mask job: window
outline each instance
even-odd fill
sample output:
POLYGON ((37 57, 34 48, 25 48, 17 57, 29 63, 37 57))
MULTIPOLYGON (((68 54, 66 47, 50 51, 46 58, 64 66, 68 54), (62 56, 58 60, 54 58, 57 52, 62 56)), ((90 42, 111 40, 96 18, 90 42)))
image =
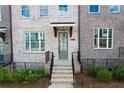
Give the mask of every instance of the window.
POLYGON ((113 34, 112 29, 104 28, 100 28, 96 29, 93 29, 94 33, 94 48, 112 48, 113 35, 111 34, 113 34))
POLYGON ((120 11, 120 6, 118 5, 110 5, 109 8, 109 12, 112 13, 119 13, 120 11))
POLYGON ((0 36, 0 54, 3 54, 3 40, 0 36))
POLYGON ((100 6, 98 5, 90 5, 89 8, 89 12, 92 13, 99 13, 100 11, 100 6))
POLYGON ((30 17, 30 10, 28 5, 22 5, 21 8, 21 15, 25 17, 30 17))
POLYGON ((41 5, 40 8, 40 16, 48 16, 48 5, 41 5))
POLYGON ((44 51, 45 49, 45 47, 44 40, 45 42, 44 38, 45 40, 44 33, 42 32, 25 32, 25 47, 26 51, 44 51))
POLYGON ((2 21, 2 6, 0 4, 0 21, 2 21))
POLYGON ((65 16, 66 15, 68 10, 68 6, 66 5, 59 5, 59 16, 65 16))

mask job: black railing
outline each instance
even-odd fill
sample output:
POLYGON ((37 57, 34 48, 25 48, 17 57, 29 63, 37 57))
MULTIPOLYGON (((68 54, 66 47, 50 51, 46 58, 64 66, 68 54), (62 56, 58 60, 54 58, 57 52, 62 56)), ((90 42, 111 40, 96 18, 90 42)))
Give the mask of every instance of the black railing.
POLYGON ((52 56, 50 64, 50 76, 49 83, 51 84, 52 73, 54 64, 54 53, 52 51, 52 56))
POLYGON ((38 67, 43 67, 44 69, 44 64, 40 62, 14 62, 4 67, 8 68, 10 71, 14 71, 18 69, 36 69, 38 67))
POLYGON ((112 70, 114 68, 112 67, 118 64, 124 64, 124 59, 91 59, 87 58, 89 59, 82 59, 81 62, 80 66, 81 70, 81 72, 82 74, 84 70, 85 72, 85 67, 86 65, 91 64, 97 66, 102 66, 107 67, 107 68, 112 70))
POLYGON ((75 73, 75 69, 74 62, 74 57, 72 52, 72 65, 73 77, 73 84, 75 80, 75 75, 74 77, 75 73))

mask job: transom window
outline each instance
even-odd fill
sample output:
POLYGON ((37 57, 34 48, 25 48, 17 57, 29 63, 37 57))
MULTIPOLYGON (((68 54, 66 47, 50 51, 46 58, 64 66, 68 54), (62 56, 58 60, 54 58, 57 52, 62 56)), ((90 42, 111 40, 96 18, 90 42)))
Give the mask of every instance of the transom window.
POLYGON ((119 13, 120 11, 120 6, 118 5, 110 5, 109 8, 109 12, 112 13, 119 13))
POLYGON ((44 45, 45 41, 44 33, 42 32, 25 32, 25 47, 26 51, 40 51, 38 52, 43 51, 45 50, 45 43, 44 45))
POLYGON ((90 5, 89 8, 89 13, 99 13, 100 11, 100 6, 98 5, 90 5))
POLYGON ((21 15, 25 17, 30 17, 30 10, 28 5, 22 5, 21 8, 21 15))
POLYGON ((59 16, 65 16, 66 15, 68 10, 68 6, 66 5, 59 5, 59 16))
POLYGON ((40 16, 48 16, 48 5, 40 5, 40 16))
POLYGON ((111 48, 112 48, 113 43, 112 45, 113 37, 113 32, 111 28, 95 28, 97 29, 93 29, 94 35, 94 48, 108 48, 106 49, 111 48))
POLYGON ((2 21, 2 6, 0 4, 0 21, 2 21))

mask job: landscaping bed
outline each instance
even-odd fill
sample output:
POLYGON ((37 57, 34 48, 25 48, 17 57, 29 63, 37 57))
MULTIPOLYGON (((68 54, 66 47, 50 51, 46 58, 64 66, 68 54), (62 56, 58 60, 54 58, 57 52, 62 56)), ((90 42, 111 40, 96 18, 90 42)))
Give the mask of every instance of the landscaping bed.
POLYGON ((49 75, 48 75, 41 77, 39 80, 31 82, 23 82, 19 81, 21 82, 14 81, 16 82, 12 81, 13 82, 8 81, 4 82, 6 81, 2 82, 0 82, 0 88, 47 88, 49 85, 49 75))
POLYGON ((97 66, 90 64, 89 64, 85 67, 85 71, 82 72, 84 73, 76 73, 75 76, 75 80, 74 87, 77 88, 83 87, 86 88, 124 88, 124 65, 120 64, 117 65, 110 69, 107 68, 103 66, 97 66))
POLYGON ((17 69, 13 71, 11 71, 8 69, 4 67, 0 67, 0 87, 3 88, 47 88, 49 84, 49 76, 43 67, 38 67, 34 69, 29 68, 27 69, 17 69))
POLYGON ((124 88, 124 82, 116 80, 117 79, 113 79, 110 81, 106 82, 97 80, 96 78, 89 75, 88 75, 84 72, 83 74, 79 73, 75 74, 75 81, 76 81, 74 85, 75 88, 124 88), (83 85, 82 83, 83 81, 83 85))

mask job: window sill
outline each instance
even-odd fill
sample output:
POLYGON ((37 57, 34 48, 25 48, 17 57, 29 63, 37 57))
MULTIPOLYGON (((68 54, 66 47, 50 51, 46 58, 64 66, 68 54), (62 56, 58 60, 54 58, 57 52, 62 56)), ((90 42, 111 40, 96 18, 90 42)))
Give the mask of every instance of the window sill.
POLYGON ((30 19, 32 17, 25 17, 21 16, 21 19, 30 19))
POLYGON ((38 19, 48 19, 50 17, 48 16, 39 16, 38 19))
POLYGON ((114 48, 94 48, 95 50, 99 49, 97 50, 103 50, 101 49, 106 50, 110 50, 108 49, 112 50, 114 48))
POLYGON ((28 54, 44 54, 46 52, 44 51, 26 51, 23 53, 28 54))
POLYGON ((109 14, 120 14, 120 12, 109 12, 109 14))

